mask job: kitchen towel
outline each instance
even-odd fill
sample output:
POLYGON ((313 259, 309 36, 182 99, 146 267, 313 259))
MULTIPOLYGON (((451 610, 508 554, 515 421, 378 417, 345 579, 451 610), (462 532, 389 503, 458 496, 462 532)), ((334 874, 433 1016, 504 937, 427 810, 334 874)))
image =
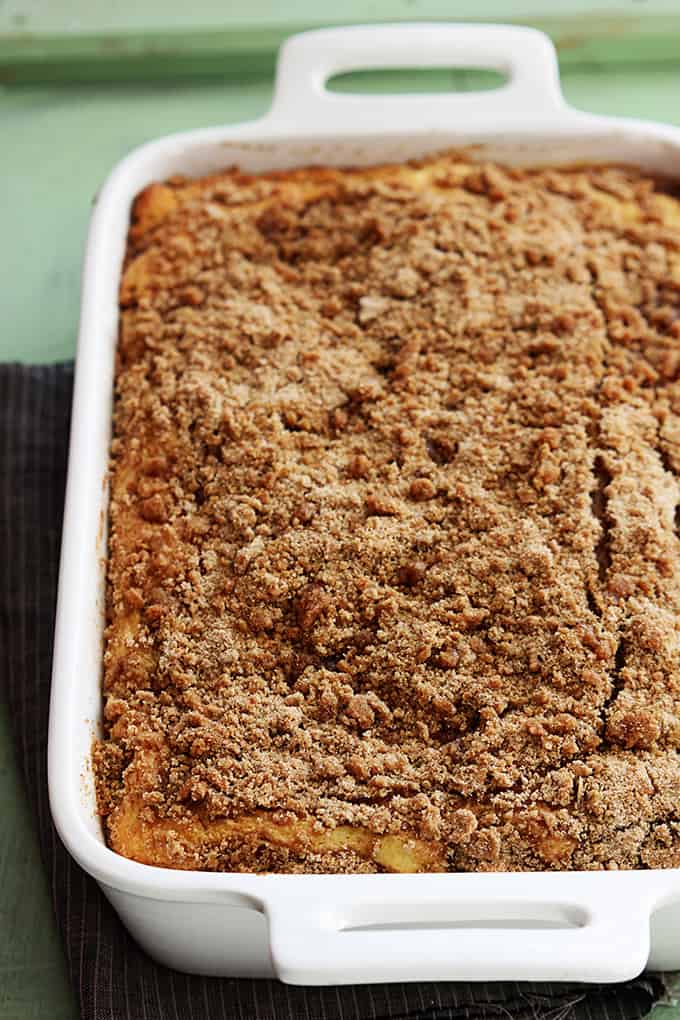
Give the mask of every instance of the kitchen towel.
POLYGON ((44 366, 0 365, 0 695, 8 701, 18 760, 37 825, 44 864, 50 879, 55 915, 64 942, 70 978, 78 999, 83 1020, 383 1020, 450 1020, 491 1020, 636 1020, 646 1015, 654 1003, 666 995, 667 981, 661 976, 649 976, 615 986, 514 983, 423 983, 324 988, 297 988, 270 981, 218 979, 187 976, 156 964, 131 939, 94 882, 69 858, 52 825, 48 804, 46 778, 46 746, 53 626, 73 372, 71 364, 44 366))

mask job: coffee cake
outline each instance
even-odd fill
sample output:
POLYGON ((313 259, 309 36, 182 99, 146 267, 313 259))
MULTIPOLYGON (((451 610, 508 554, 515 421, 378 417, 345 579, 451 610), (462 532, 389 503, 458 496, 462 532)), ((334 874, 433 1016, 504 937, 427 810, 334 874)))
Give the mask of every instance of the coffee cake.
POLYGON ((365 169, 308 169, 251 176, 234 169, 202 180, 174 179, 148 187, 135 202, 120 292, 121 317, 112 448, 104 732, 94 751, 99 802, 110 847, 138 861, 177 868, 243 871, 325 872, 643 868, 680 866, 680 540, 680 203, 673 188, 630 168, 511 169, 447 153, 419 162, 365 169))

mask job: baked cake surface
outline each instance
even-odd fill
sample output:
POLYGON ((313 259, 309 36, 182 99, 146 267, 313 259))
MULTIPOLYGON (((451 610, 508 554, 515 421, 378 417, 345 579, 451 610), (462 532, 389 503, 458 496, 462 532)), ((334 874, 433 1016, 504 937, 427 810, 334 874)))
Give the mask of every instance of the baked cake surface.
POLYGON ((175 179, 148 187, 135 203, 120 294, 121 314, 112 449, 104 735, 94 748, 98 801, 111 848, 138 861, 179 868, 319 872, 680 867, 680 537, 680 203, 673 190, 629 168, 509 169, 449 153, 411 164, 356 170, 309 169, 251 177, 235 170, 197 181, 175 179))

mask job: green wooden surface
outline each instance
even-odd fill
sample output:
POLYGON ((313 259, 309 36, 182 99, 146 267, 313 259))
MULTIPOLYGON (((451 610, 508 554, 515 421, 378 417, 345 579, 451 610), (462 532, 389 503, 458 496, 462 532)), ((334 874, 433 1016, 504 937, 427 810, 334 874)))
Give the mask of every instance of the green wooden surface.
MULTIPOLYGON (((4 329, 0 330, 0 360, 53 361, 74 354, 81 256, 91 198, 114 162, 137 144, 169 131, 253 118, 266 109, 271 95, 270 78, 251 75, 237 79, 228 73, 220 80, 177 83, 37 85, 0 89, 4 197, 0 236, 0 273, 4 329)), ((37 846, 11 754, 6 720, 0 707, 0 807, 4 824, 0 825, 0 1020, 75 1020, 77 1013, 64 976, 63 960, 49 904, 46 879, 38 863, 37 846)), ((680 123, 680 48, 677 64, 619 66, 614 62, 588 69, 564 62, 563 87, 570 102, 583 109, 680 123)), ((31 5, 48 20, 49 4, 15 2, 0 6, 0 32, 31 5)), ((142 8, 160 19, 162 8, 177 12, 189 7, 159 0, 142 8)), ((680 1008, 658 1007, 655 1020, 680 1020, 680 1008)), ((665 16, 680 4, 651 4, 656 17, 665 16)), ((121 6, 131 12, 133 4, 107 5, 113 23, 121 6)), ((200 12, 219 5, 211 0, 201 0, 192 6, 200 12)), ((262 15, 264 4, 250 4, 253 20, 262 15)), ((86 11, 85 6, 72 0, 73 11, 86 11)), ((381 0, 373 6, 380 12, 386 9, 381 0)), ((103 5, 93 4, 101 17, 103 5)), ((513 9, 532 5, 513 3, 513 9)), ((355 12, 351 0, 345 10, 355 12)), ((245 3, 232 6, 246 11, 245 3)), ((352 87, 351 79, 339 87, 352 87)))
POLYGON ((2 818, 0 833, 0 1019, 12 1020, 74 1020, 77 1012, 66 978, 63 953, 53 921, 47 879, 42 866, 28 808, 17 775, 4 705, 0 702, 0 814, 2 818))
POLYGON ((288 34, 307 28, 333 24, 409 20, 479 20, 530 23, 548 32, 556 43, 565 67, 607 61, 634 63, 677 59, 680 42, 680 4, 675 0, 565 0, 345 0, 341 4, 312 0, 290 0, 285 4, 271 0, 194 0, 189 4, 182 0, 116 0, 88 0, 54 0, 50 3, 28 0, 0 0, 0 81, 113 78, 119 80, 133 74, 139 79, 180 75, 215 75, 271 72, 277 47, 288 34))

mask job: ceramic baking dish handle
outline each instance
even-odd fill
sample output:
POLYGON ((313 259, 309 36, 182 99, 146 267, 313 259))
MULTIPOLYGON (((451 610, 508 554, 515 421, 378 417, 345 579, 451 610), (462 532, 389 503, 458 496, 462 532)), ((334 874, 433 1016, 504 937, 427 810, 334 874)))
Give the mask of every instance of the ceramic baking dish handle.
POLYGON ((480 120, 501 130, 510 117, 545 117, 569 110, 561 94, 555 49, 546 35, 530 28, 497 25, 405 24, 377 26, 361 26, 315 31, 297 35, 285 43, 279 54, 274 99, 270 116, 284 126, 307 129, 314 134, 353 132, 367 129, 403 131, 405 122, 432 129, 480 127, 480 120), (329 92, 325 82, 335 74, 357 69, 445 67, 494 69, 508 76, 505 85, 488 91, 387 96, 352 95, 329 92))
MULTIPOLYGON (((286 983, 307 985, 450 980, 526 980, 608 982, 627 980, 639 974, 647 963, 650 946, 650 905, 628 895, 577 905, 565 902, 488 897, 488 887, 481 898, 423 902, 417 895, 395 904, 387 892, 382 902, 329 907, 322 899, 308 902, 283 902, 268 906, 272 960, 277 976, 286 983)), ((487 882, 500 876, 484 875, 487 882)))

